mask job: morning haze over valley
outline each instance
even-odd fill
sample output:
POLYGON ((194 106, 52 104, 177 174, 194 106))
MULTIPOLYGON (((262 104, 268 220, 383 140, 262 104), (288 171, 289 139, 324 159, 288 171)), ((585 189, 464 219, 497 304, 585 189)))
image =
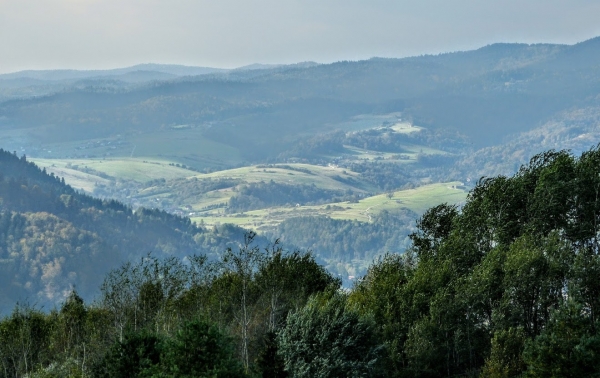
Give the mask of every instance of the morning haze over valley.
POLYGON ((598 376, 600 368, 600 32, 596 20, 600 6, 588 1, 487 4, 425 2, 257 2, 177 2, 35 0, 31 5, 0 2, 0 140, 0 377, 534 377, 598 376))

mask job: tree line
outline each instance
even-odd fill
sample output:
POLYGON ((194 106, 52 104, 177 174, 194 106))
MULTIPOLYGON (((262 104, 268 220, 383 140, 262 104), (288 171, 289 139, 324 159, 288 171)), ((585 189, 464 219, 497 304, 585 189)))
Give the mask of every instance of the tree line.
POLYGON ((365 314, 372 314, 388 351, 390 376, 478 376, 495 377, 528 376, 536 377, 595 376, 600 370, 600 336, 598 328, 600 262, 598 238, 600 209, 600 150, 596 147, 577 158, 564 151, 550 151, 536 156, 513 177, 500 176, 482 179, 472 191, 462 209, 447 205, 440 205, 428 210, 418 222, 418 231, 412 235, 413 249, 403 256, 388 256, 376 262, 350 296, 365 314))
POLYGON ((236 194, 229 200, 227 210, 228 212, 232 213, 248 211, 276 206, 282 206, 286 205, 293 206, 298 203, 304 205, 314 205, 326 203, 333 203, 351 200, 356 198, 357 194, 350 189, 346 190, 323 189, 315 186, 317 185, 297 184, 292 185, 283 183, 277 183, 272 180, 265 182, 258 182, 241 185, 236 188, 236 194))
POLYGON ((287 219, 282 222, 273 230, 266 233, 269 238, 279 237, 284 244, 308 248, 309 246, 315 254, 326 261, 330 261, 332 266, 328 266, 329 270, 336 271, 334 267, 336 262, 349 262, 353 260, 363 260, 369 262, 383 251, 399 253, 411 247, 411 242, 408 235, 415 231, 414 223, 418 215, 408 209, 403 209, 396 211, 384 211, 371 215, 371 222, 362 222, 354 220, 345 220, 333 219, 323 216, 306 216, 287 219))
POLYGON ((73 290, 62 306, 47 312, 20 304, 0 322, 0 336, 3 342, 0 348, 1 376, 53 377, 58 376, 130 377, 139 376, 239 377, 269 374, 285 374, 283 361, 278 354, 280 331, 285 326, 289 312, 302 308, 317 293, 336 294, 341 282, 314 261, 312 254, 297 252, 286 253, 277 243, 264 249, 254 245, 255 234, 249 232, 239 249, 227 249, 218 261, 209 262, 205 256, 188 256, 185 261, 175 258, 161 259, 148 255, 134 263, 126 263, 106 275, 97 300, 88 304, 73 290))

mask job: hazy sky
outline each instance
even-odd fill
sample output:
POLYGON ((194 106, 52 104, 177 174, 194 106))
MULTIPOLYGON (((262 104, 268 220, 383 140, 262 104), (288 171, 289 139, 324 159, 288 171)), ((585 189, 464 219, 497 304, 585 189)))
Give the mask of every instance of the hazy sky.
POLYGON ((295 0, 0 0, 0 73, 29 69, 73 68, 82 69, 112 68, 151 62, 220 67, 234 67, 254 63, 291 63, 310 60, 321 62, 364 59, 375 56, 397 57, 471 49, 495 42, 536 42, 573 43, 600 35, 600 0, 295 0))

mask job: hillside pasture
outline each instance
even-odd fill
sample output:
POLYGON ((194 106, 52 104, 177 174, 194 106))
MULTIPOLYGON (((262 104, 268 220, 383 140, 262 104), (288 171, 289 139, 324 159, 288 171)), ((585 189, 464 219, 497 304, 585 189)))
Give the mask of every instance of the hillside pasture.
POLYGON ((390 127, 394 132, 399 133, 408 134, 418 132, 422 130, 423 130, 423 128, 419 126, 412 125, 411 123, 407 122, 399 122, 390 127))
POLYGON ((467 193, 460 182, 437 183, 394 192, 390 199, 389 194, 369 195, 378 191, 362 181, 359 174, 333 165, 323 166, 304 164, 281 164, 249 166, 204 174, 176 166, 168 160, 144 158, 121 158, 117 159, 32 159, 35 163, 60 177, 64 177, 66 182, 76 188, 92 193, 98 184, 111 185, 119 180, 130 180, 138 182, 141 186, 131 198, 144 206, 167 206, 191 217, 193 221, 207 225, 230 223, 258 231, 270 229, 287 219, 300 216, 326 216, 331 218, 369 222, 372 216, 384 210, 394 211, 405 207, 421 215, 427 208, 444 202, 459 203, 464 201, 467 193), (273 182, 292 185, 314 185, 320 189, 347 191, 355 194, 359 200, 355 202, 341 202, 307 206, 301 203, 236 213, 227 213, 226 208, 231 198, 237 194, 236 185, 206 192, 182 195, 177 185, 168 180, 210 180, 231 179, 242 183, 273 182), (167 181, 152 183, 150 187, 142 185, 157 179, 163 179, 167 181))
POLYGON ((74 169, 53 165, 37 164, 44 167, 45 167, 47 172, 56 176, 64 178, 66 183, 67 183, 75 189, 82 190, 89 193, 93 193, 96 185, 100 184, 109 185, 111 181, 105 178, 100 177, 96 175, 83 172, 74 169))
POLYGON ((223 178, 241 179, 246 182, 258 182, 262 181, 267 182, 272 180, 278 183, 311 185, 313 184, 322 189, 343 190, 350 189, 355 191, 364 192, 374 191, 375 189, 361 180, 358 173, 331 165, 327 166, 322 166, 306 164, 273 164, 275 165, 252 166, 220 171, 208 174, 202 174, 194 176, 200 179, 205 178, 210 178, 214 179, 223 178))
POLYGON ((385 210, 392 211, 407 208, 417 213, 421 214, 430 207, 443 203, 459 204, 465 201, 468 192, 462 188, 462 182, 450 182, 426 185, 413 189, 403 190, 394 192, 392 198, 385 194, 367 197, 356 202, 346 202, 325 204, 316 206, 300 206, 276 207, 233 214, 225 214, 222 209, 213 210, 192 218, 193 221, 207 225, 212 225, 226 223, 231 223, 254 230, 259 232, 273 227, 287 219, 302 216, 326 216, 334 219, 353 220, 369 222, 372 216, 385 210))
MULTIPOLYGON (((94 171, 98 172, 116 179, 122 179, 133 180, 141 183, 161 178, 170 179, 188 177, 198 172, 171 165, 170 161, 146 158, 110 158, 108 159, 29 159, 39 166, 49 169, 60 169, 65 172, 71 173, 74 171, 84 171, 89 168, 91 173, 86 176, 80 178, 92 181, 97 180, 100 176, 94 175, 94 171)), ((67 183, 71 183, 66 178, 67 183)))
POLYGON ((409 163, 415 163, 417 160, 417 153, 413 152, 398 153, 386 152, 382 152, 370 150, 348 145, 344 145, 344 147, 354 158, 358 160, 369 161, 381 161, 406 164, 409 163))

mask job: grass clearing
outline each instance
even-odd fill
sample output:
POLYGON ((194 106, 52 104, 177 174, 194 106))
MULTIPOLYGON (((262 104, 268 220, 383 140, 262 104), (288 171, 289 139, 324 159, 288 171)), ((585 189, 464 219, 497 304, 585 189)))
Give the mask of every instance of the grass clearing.
POLYGON ((428 208, 445 202, 455 204, 464 202, 468 192, 456 187, 463 183, 457 182, 429 184, 413 189, 396 191, 390 199, 387 194, 383 194, 365 198, 355 203, 344 202, 327 204, 315 206, 279 207, 233 214, 225 214, 223 209, 219 209, 208 212, 204 215, 193 217, 192 221, 209 225, 213 225, 221 223, 233 223, 260 232, 273 227, 287 219, 302 216, 326 216, 336 219, 369 222, 372 216, 384 210, 390 211, 407 208, 419 214, 424 213, 428 208))
POLYGON ((48 173, 54 173, 56 176, 64 178, 66 183, 70 184, 74 189, 82 190, 89 193, 93 193, 96 185, 100 184, 109 185, 110 180, 91 174, 68 168, 47 166, 46 169, 48 173))
POLYGON ((208 174, 202 174, 194 176, 200 179, 207 178, 217 179, 222 178, 241 179, 247 182, 273 181, 279 183, 312 185, 315 184, 318 188, 338 190, 352 189, 360 192, 375 191, 375 189, 361 181, 358 173, 333 166, 321 166, 305 164, 285 164, 283 165, 272 165, 262 168, 256 166, 252 166, 220 171, 208 174), (343 180, 354 180, 357 185, 352 185, 340 181, 340 177, 343 180))
POLYGON ((350 152, 356 159, 372 161, 387 161, 397 163, 413 163, 417 161, 417 153, 412 152, 408 153, 401 153, 381 152, 364 149, 352 146, 344 145, 344 148, 350 152))
POLYGON ((458 203, 462 202, 466 199, 467 191, 455 188, 463 184, 459 182, 452 182, 448 183, 439 183, 426 185, 413 189, 404 190, 394 192, 390 199, 387 194, 382 194, 366 198, 356 203, 350 203, 345 205, 346 209, 343 211, 335 212, 330 216, 337 219, 354 219, 368 221, 371 214, 377 213, 383 210, 392 210, 400 208, 407 208, 419 214, 423 213, 429 208, 444 202, 453 203, 458 203))
POLYGON ((423 130, 423 128, 418 126, 415 126, 410 123, 406 122, 399 122, 390 127, 394 132, 399 133, 408 134, 418 132, 422 130, 423 130))
POLYGON ((146 182, 150 180, 165 178, 166 179, 182 178, 192 176, 198 172, 170 165, 170 161, 147 158, 110 158, 108 159, 29 159, 41 167, 57 169, 61 169, 66 172, 77 171, 81 171, 87 168, 93 170, 91 174, 85 177, 90 180, 96 180, 99 176, 94 175, 93 171, 97 171, 114 178, 128 179, 140 182, 146 182))

